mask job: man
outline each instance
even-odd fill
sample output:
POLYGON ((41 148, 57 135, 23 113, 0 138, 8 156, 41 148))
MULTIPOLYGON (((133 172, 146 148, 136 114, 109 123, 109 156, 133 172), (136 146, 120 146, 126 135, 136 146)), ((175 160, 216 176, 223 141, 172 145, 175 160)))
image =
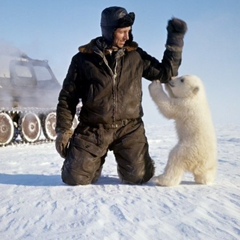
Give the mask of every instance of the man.
POLYGON ((151 81, 159 79, 163 83, 167 83, 172 77, 176 76, 180 65, 183 45, 183 38, 188 26, 184 21, 174 18, 169 20, 167 28, 168 34, 164 55, 161 63, 140 48, 137 43, 133 41, 132 28, 135 18, 134 13, 128 13, 123 7, 110 7, 102 10, 101 21, 102 36, 92 40, 89 44, 79 47, 79 52, 73 58, 59 96, 59 101, 57 107, 56 138, 56 149, 65 160, 62 169, 62 181, 70 185, 83 185, 95 183, 100 176, 108 150, 112 150, 116 159, 119 177, 124 183, 141 184, 150 180, 154 174, 154 164, 149 154, 149 148, 142 119, 143 114, 142 107, 142 91, 141 82, 143 77, 151 81), (79 117, 79 123, 72 135, 71 127, 79 99, 83 102, 79 117))

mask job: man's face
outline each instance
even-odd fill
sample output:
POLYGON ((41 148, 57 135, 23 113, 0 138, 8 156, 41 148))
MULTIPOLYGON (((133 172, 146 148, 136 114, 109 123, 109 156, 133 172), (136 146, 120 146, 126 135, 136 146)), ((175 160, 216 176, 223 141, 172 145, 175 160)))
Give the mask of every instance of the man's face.
POLYGON ((115 31, 114 38, 113 46, 115 46, 119 48, 122 48, 125 44, 126 41, 129 40, 129 33, 131 29, 130 25, 129 27, 121 28, 119 28, 115 31))

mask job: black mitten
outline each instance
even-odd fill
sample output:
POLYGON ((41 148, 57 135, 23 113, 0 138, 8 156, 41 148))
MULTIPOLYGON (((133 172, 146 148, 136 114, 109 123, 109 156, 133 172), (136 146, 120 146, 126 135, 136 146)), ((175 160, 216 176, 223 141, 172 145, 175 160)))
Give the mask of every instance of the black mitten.
POLYGON ((185 34, 187 30, 187 24, 183 20, 176 18, 172 18, 172 19, 168 21, 167 29, 168 33, 166 44, 166 47, 171 50, 178 51, 182 51, 182 49, 184 44, 183 39, 185 34))
POLYGON ((73 133, 72 130, 67 130, 69 131, 58 132, 57 135, 55 143, 55 146, 57 151, 62 158, 65 158, 67 154, 67 149, 71 138, 73 133))

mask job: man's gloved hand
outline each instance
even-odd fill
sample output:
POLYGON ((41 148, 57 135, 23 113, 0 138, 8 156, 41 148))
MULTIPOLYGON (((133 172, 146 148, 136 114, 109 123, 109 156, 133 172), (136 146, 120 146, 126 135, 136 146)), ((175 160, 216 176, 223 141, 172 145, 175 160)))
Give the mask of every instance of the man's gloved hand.
POLYGON ((65 158, 67 153, 67 149, 71 138, 73 133, 73 131, 71 130, 67 130, 62 132, 57 132, 57 138, 56 136, 55 146, 57 151, 63 159, 64 158, 65 158))
POLYGON ((166 45, 166 47, 177 51, 181 51, 183 47, 184 43, 183 40, 184 36, 187 31, 187 24, 183 20, 176 18, 172 18, 172 19, 168 21, 167 29, 168 33, 166 45))

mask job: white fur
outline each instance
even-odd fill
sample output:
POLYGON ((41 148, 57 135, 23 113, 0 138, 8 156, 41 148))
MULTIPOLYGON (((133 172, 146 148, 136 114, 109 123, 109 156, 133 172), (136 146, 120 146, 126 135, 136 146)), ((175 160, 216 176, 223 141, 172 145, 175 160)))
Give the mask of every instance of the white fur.
POLYGON ((159 110, 166 118, 175 120, 176 129, 178 137, 178 144, 170 151, 167 164, 165 168, 164 173, 156 178, 157 185, 166 186, 173 186, 178 185, 181 181, 185 172, 191 172, 194 176, 195 182, 201 184, 210 184, 214 182, 216 176, 217 166, 217 147, 216 136, 214 126, 212 121, 211 114, 208 104, 204 87, 202 82, 198 77, 191 75, 186 75, 181 77, 177 77, 171 80, 170 84, 166 84, 165 88, 168 93, 168 96, 163 89, 162 84, 158 81, 152 82, 149 86, 149 91, 152 98, 159 110))

